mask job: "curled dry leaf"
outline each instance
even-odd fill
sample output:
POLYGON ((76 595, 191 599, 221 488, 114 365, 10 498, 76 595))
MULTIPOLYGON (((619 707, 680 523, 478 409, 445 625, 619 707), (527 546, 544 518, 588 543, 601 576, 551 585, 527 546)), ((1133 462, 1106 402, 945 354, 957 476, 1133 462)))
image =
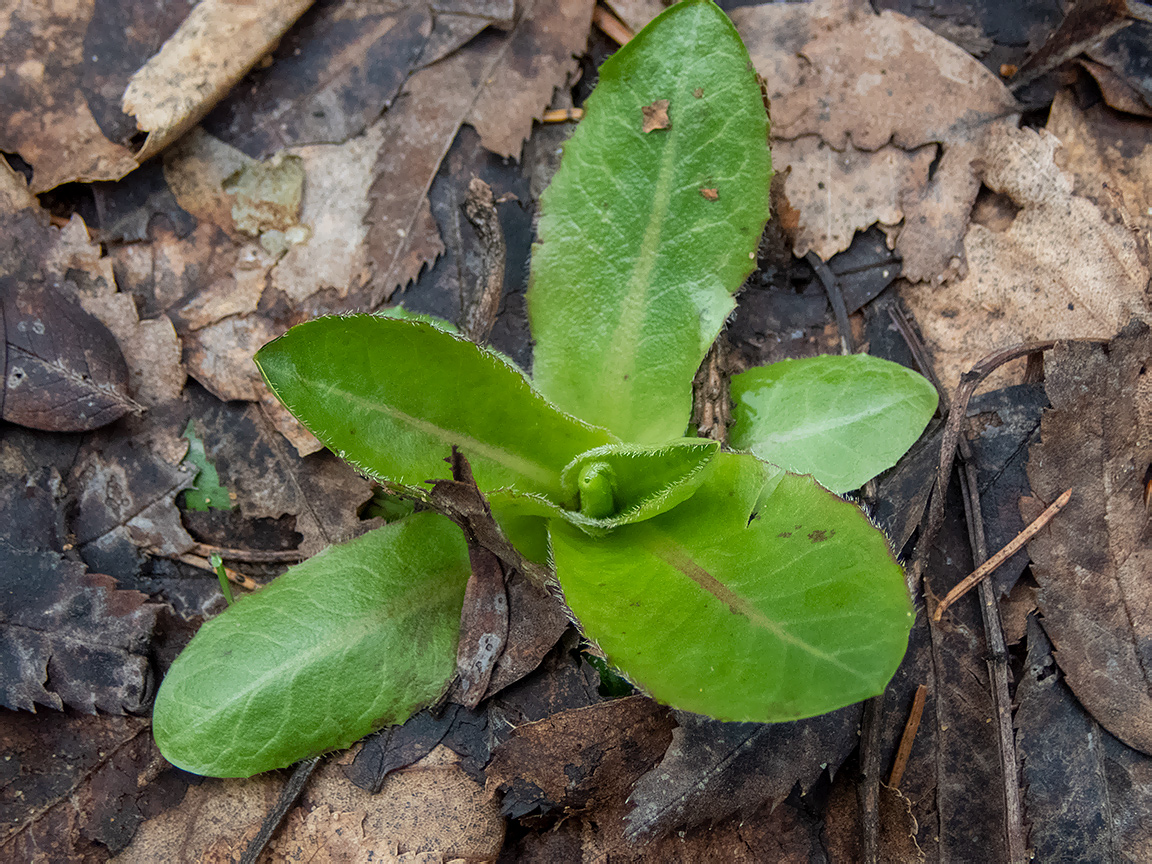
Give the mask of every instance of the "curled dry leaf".
POLYGON ((158 153, 199 121, 272 47, 303 12, 312 4, 313 0, 268 0, 239 4, 222 0, 204 0, 195 6, 177 31, 152 58, 134 74, 122 98, 122 110, 136 118, 138 128, 149 134, 136 158, 142 161, 158 153))
POLYGON ((961 280, 930 290, 913 287, 903 293, 920 325, 933 357, 937 373, 946 388, 954 387, 962 373, 993 347, 1026 341, 1057 338, 1111 337, 1134 315, 1148 314, 1147 286, 1149 275, 1136 235, 1122 224, 1109 224, 1093 202, 1072 193, 1073 179, 1053 161, 1060 142, 1048 132, 999 126, 989 131, 983 145, 981 175, 986 186, 1010 199, 1019 211, 1004 231, 973 223, 964 241, 970 272, 961 280))
POLYGON ((1133 323, 1107 347, 1090 343, 1058 344, 1046 369, 1046 389, 1054 408, 1042 418, 1041 443, 1030 448, 1028 474, 1037 500, 1023 499, 1022 513, 1026 522, 1071 485, 1071 502, 1052 524, 1027 545, 1040 590, 1039 603, 1046 630, 1057 648, 1056 659, 1081 704, 1108 730, 1132 747, 1152 754, 1152 582, 1152 540, 1145 498, 1145 480, 1152 461, 1152 334, 1146 324, 1133 323))

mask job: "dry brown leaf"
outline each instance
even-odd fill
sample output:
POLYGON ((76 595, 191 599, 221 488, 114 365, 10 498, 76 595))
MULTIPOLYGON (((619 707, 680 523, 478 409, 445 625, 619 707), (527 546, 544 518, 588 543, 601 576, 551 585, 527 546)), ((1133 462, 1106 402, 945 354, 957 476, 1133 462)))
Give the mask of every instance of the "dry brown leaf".
POLYGON ((369 200, 364 191, 370 186, 383 138, 382 127, 376 123, 365 134, 339 145, 313 145, 288 151, 301 158, 307 178, 300 221, 310 229, 311 235, 305 242, 293 245, 272 272, 272 284, 295 304, 300 304, 321 289, 333 289, 339 298, 346 297, 350 289, 362 287, 368 276, 368 260, 366 244, 369 200))
POLYGON ((666 4, 661 0, 606 0, 606 4, 625 25, 635 34, 666 8, 666 4))
POLYGON ((259 348, 283 332, 266 319, 258 314, 225 318, 197 330, 186 337, 186 358, 188 373, 207 388, 212 394, 223 401, 235 400, 260 401, 267 389, 252 359, 259 348))
MULTIPOLYGON (((772 105, 773 136, 777 141, 815 135, 836 151, 856 150, 875 151, 890 146, 910 151, 937 144, 943 152, 931 182, 917 185, 918 160, 909 165, 910 174, 888 182, 888 196, 902 210, 905 222, 896 244, 904 260, 904 275, 913 281, 938 280, 959 264, 968 215, 980 184, 972 167, 983 134, 994 126, 1014 123, 1015 102, 1002 83, 969 54, 911 19, 889 11, 875 16, 868 7, 849 2, 826 2, 795 6, 771 4, 741 9, 732 14, 760 74, 765 78, 772 105)), ((829 178, 808 175, 808 188, 801 190, 800 177, 788 181, 790 199, 828 209, 818 184, 829 178)), ((801 208, 801 226, 813 237, 822 238, 828 217, 811 216, 801 208)), ((823 258, 850 245, 851 229, 836 242, 823 239, 823 258)), ((870 222, 852 226, 862 231, 870 222)), ((778 171, 788 166, 777 159, 778 171)))
POLYGON ((150 60, 134 74, 122 98, 123 111, 136 118, 138 128, 149 134, 137 157, 141 161, 155 155, 194 126, 272 47, 314 0, 256 0, 244 4, 224 0, 201 0, 191 11, 178 30, 150 60))
POLYGON ((850 144, 842 151, 834 150, 816 136, 804 136, 793 140, 776 140, 773 146, 773 160, 780 170, 788 170, 784 188, 789 204, 801 213, 797 234, 793 239, 793 254, 802 256, 811 249, 824 260, 848 248, 855 233, 877 222, 894 226, 903 219, 902 200, 922 187, 928 180, 929 167, 936 155, 934 146, 926 146, 910 151, 893 146, 885 146, 873 152, 857 149, 850 144))
MULTIPOLYGON (((457 755, 440 744, 427 756, 407 768, 388 775, 379 793, 374 795, 351 784, 333 759, 320 765, 302 796, 297 825, 306 826, 312 813, 318 810, 324 814, 316 820, 345 821, 350 813, 362 827, 366 850, 379 855, 371 860, 384 860, 415 861, 424 859, 404 857, 416 853, 435 853, 434 862, 460 857, 469 860, 494 860, 502 845, 505 827, 496 801, 486 794, 483 786, 463 772, 457 755)), ((297 849, 304 850, 310 841, 305 830, 295 834, 290 829, 272 842, 269 853, 274 861, 301 860, 297 849)))
POLYGON ((1071 503, 1028 546, 1040 592, 1038 599, 1046 630, 1056 647, 1055 657, 1076 697, 1100 724, 1133 748, 1152 754, 1152 543, 1144 482, 1152 459, 1152 334, 1147 325, 1133 323, 1107 347, 1089 343, 1058 344, 1046 366, 1046 390, 1054 408, 1042 417, 1041 442, 1029 450, 1028 475, 1037 499, 1022 501, 1022 515, 1026 523, 1067 488, 1072 487, 1071 503))
POLYGON ((275 263, 275 257, 255 243, 247 243, 236 248, 235 262, 230 273, 212 281, 179 310, 178 315, 183 330, 198 330, 233 316, 244 316, 256 312, 259 302, 267 283, 268 275, 275 263))
POLYGON ((195 864, 207 861, 236 861, 258 831, 264 817, 275 804, 284 781, 277 774, 264 774, 248 780, 222 780, 211 778, 191 787, 178 805, 144 822, 138 830, 131 844, 112 860, 121 864, 195 864))
MULTIPOLYGON (((1120 330, 1132 315, 1147 315, 1148 268, 1141 261, 1136 237, 1126 227, 1107 223, 1098 208, 1087 199, 1072 194, 1072 179, 1053 162, 1060 141, 1045 131, 999 127, 986 139, 982 155, 984 184, 1008 197, 1021 209, 1009 227, 1001 233, 973 223, 964 241, 970 272, 961 280, 932 289, 914 285, 903 292, 932 352, 937 373, 946 388, 955 387, 961 374, 991 350, 1024 341, 1057 338, 1108 338, 1120 330)), ((1013 372, 1006 366, 988 384, 1003 383, 1013 372)))
POLYGON ((0 150, 18 154, 33 167, 32 192, 40 193, 66 182, 118 179, 137 167, 137 160, 129 147, 105 137, 80 85, 87 63, 85 40, 95 8, 94 0, 62 4, 6 4, 0 34, 0 67, 5 70, 4 98, 0 100, 0 150))
POLYGON ((1091 199, 1112 220, 1140 232, 1145 250, 1152 241, 1152 119, 1127 116, 1099 104, 1083 111, 1079 109, 1071 91, 1060 91, 1053 100, 1046 129, 1062 141, 1063 147, 1057 154, 1057 163, 1074 177, 1074 193, 1091 199))
POLYGON ((238 233, 232 217, 233 197, 222 188, 225 180, 255 162, 251 157, 209 134, 200 127, 195 127, 165 153, 163 159, 164 175, 169 187, 180 206, 200 220, 212 223, 235 237, 238 233))
POLYGON ((427 191, 462 122, 468 122, 479 130, 486 148, 519 153, 521 141, 530 129, 530 120, 547 106, 554 88, 565 83, 569 62, 560 60, 582 49, 586 39, 593 5, 589 0, 564 0, 552 3, 530 0, 524 4, 516 27, 506 36, 477 40, 409 78, 400 97, 383 117, 384 140, 370 194, 368 246, 373 273, 366 305, 373 309, 418 275, 421 268, 441 254, 444 248, 427 202, 427 191), (544 65, 544 82, 527 89, 540 99, 534 106, 524 99, 515 102, 516 113, 510 111, 506 86, 524 77, 535 56, 553 58, 544 65))
POLYGON ((164 315, 145 321, 140 320, 133 296, 117 291, 112 260, 104 255, 99 244, 92 241, 82 218, 75 214, 66 227, 61 230, 45 263, 46 269, 63 280, 78 271, 88 274, 88 283, 75 294, 83 308, 107 327, 116 338, 129 369, 130 396, 147 408, 157 408, 179 399, 186 377, 181 361, 181 345, 171 321, 164 315))

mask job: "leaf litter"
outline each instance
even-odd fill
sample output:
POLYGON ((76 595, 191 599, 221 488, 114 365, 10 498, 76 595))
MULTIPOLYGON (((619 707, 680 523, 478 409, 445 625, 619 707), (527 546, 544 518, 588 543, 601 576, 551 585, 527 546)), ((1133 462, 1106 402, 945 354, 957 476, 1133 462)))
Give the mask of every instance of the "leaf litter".
MULTIPOLYGON (((549 5, 508 3, 396 4, 369 9, 341 2, 315 4, 278 42, 262 37, 233 58, 251 74, 148 124, 154 143, 204 119, 165 151, 162 166, 136 169, 143 137, 119 100, 132 77, 180 28, 187 7, 168 5, 131 33, 86 8, 15 19, 0 47, 25 88, 7 106, 3 149, 30 164, 33 193, 73 180, 127 178, 93 188, 97 209, 50 216, 11 170, 0 190, 4 218, 32 239, 24 266, 8 247, 3 274, 25 283, 38 272, 72 308, 84 310, 109 333, 128 370, 120 388, 144 414, 127 413, 102 433, 66 433, 58 445, 14 458, 15 426, 3 431, 5 503, 41 527, 22 551, 0 531, 0 548, 36 557, 79 597, 132 595, 118 586, 196 581, 148 551, 171 554, 206 539, 306 554, 372 526, 355 515, 373 492, 274 406, 249 361, 254 349, 296 322, 325 312, 372 308, 406 289, 413 301, 458 310, 475 280, 473 234, 457 211, 475 165, 499 195, 516 188, 521 202, 499 205, 504 227, 531 219, 530 165, 497 168, 500 157, 536 159, 532 121, 574 77, 591 18, 591 2, 549 5), (278 154, 304 176, 295 220, 237 225, 237 175, 278 154), (189 415, 237 508, 211 523, 179 509, 189 415)), ((1017 128, 1019 107, 991 69, 1037 49, 1056 22, 1027 19, 1025 39, 979 16, 925 19, 936 31, 852 1, 743 8, 732 12, 772 96, 776 168, 788 171, 780 214, 793 250, 831 259, 868 232, 903 256, 903 290, 946 386, 988 350, 1023 338, 1115 336, 1131 316, 1147 317, 1148 201, 1147 120, 1137 116, 1141 89, 1119 38, 1081 63, 1100 82, 1107 104, 1057 86, 1046 133, 1017 128), (1095 264, 1069 281, 1059 266, 1023 254, 1055 245, 1095 264), (1019 309, 1005 301, 1022 284, 1039 288, 1019 309), (975 59, 939 33, 983 55, 975 59)), ((666 749, 661 738, 579 720, 596 678, 559 646, 524 680, 565 627, 562 613, 539 636, 511 633, 528 622, 517 607, 558 611, 515 578, 507 585, 513 672, 493 671, 488 698, 443 736, 469 771, 480 770, 515 725, 540 753, 561 753, 582 779, 543 798, 560 809, 521 816, 514 849, 526 860, 578 860, 604 853, 667 861, 675 842, 698 855, 771 849, 778 860, 806 860, 820 844, 821 795, 831 786, 841 819, 854 802, 855 780, 854 725, 812 748, 766 743, 757 759, 736 756, 716 774, 689 767, 660 794, 688 800, 706 775, 710 807, 652 810, 659 800, 645 765, 693 765, 709 748, 666 749), (597 768, 594 748, 609 740, 651 752, 632 766, 597 768), (770 788, 738 779, 758 759, 774 765, 770 788), (552 726, 567 722, 594 735, 574 749, 552 726), (627 824, 652 826, 645 845, 621 843, 627 824)), ((1098 664, 1118 651, 1069 620, 1114 612, 1102 593, 1070 600, 1052 569, 1033 562, 1043 618, 1028 619, 1028 665, 1018 693, 1026 804, 1036 851, 1093 849, 1092 808, 1108 785, 1143 776, 1145 757, 1093 724, 1141 742, 1140 712, 1124 700, 1141 691, 1138 640, 1107 616, 1089 625, 1129 645, 1133 687, 1099 693, 1098 664), (1106 742, 1108 772, 1088 766, 1046 775, 1050 727, 1106 742), (1083 806, 1054 813, 1052 791, 1070 788, 1083 806)), ((882 860, 915 860, 895 842, 914 831, 928 860, 945 860, 973 838, 998 836, 998 759, 989 721, 980 619, 961 600, 934 632, 919 622, 905 666, 890 687, 881 760, 890 758, 914 689, 929 682, 927 710, 901 788, 907 819, 881 804, 882 860)), ((178 784, 144 747, 129 766, 77 781, 80 809, 53 797, 2 842, 17 855, 57 835, 57 860, 97 847, 149 859, 187 837, 207 856, 238 853, 276 797, 276 779, 178 784), (94 802, 113 771, 145 790, 134 804, 118 792, 104 811, 94 802)), ((1047 479, 1019 477, 1029 426, 1010 390, 1001 403, 970 411, 989 544, 1016 531, 1015 498, 1025 512, 1047 500, 1047 479)), ((290 817, 283 854, 312 854, 326 838, 352 856, 368 851, 366 808, 344 806, 343 775, 290 817)), ((488 810, 448 809, 444 825, 417 839, 394 814, 373 854, 398 856, 410 848, 495 856, 504 822, 488 810), (449 846, 463 824, 487 825, 468 850, 449 846)), ((68 682, 96 674, 62 650, 52 656, 60 671, 20 692, 106 710, 146 704, 148 686, 136 671, 111 690, 81 691, 68 682)), ((504 351, 528 361, 520 277, 509 271, 493 334, 504 351)), ((954 525, 943 554, 955 563, 929 575, 937 597, 964 575, 962 527, 954 525)), ((1147 830, 1119 811, 1110 843, 1136 851, 1147 845, 1147 830)), ((616 0, 609 5, 635 32, 664 4, 616 0)), ((1047 561, 1044 543, 1096 534, 1060 526, 1069 511, 1029 545, 1034 562, 1047 561)), ((889 274, 900 265, 876 251, 835 274, 846 286, 856 266, 889 274)), ((168 658, 181 637, 164 613, 151 625, 168 658)), ((1109 516, 1107 554, 1119 561, 1132 538, 1109 516)), ((805 299, 807 334, 823 329, 824 297, 805 299)), ((416 769, 459 778, 442 751, 416 769)), ((1110 409, 1140 411, 1150 397, 1138 387, 1110 409)), ((758 338, 788 340, 787 328, 760 317, 758 338)), ((505 804, 530 773, 511 760, 505 804)), ((1024 569, 1018 612, 1031 610, 1032 576, 1024 569)), ((660 716, 654 703, 632 696, 629 710, 660 716)), ((1138 515, 1134 488, 1115 501, 1138 515)), ((1116 460, 1136 445, 1109 440, 1116 460)), ((483 789, 474 783, 460 801, 481 801, 483 789)), ((1107 364, 1132 352, 1114 341, 1107 364)), ((33 744, 19 751, 26 766, 39 758, 33 744)), ((139 671, 134 647, 116 656, 139 671)), ((432 801, 405 786, 404 800, 432 801)), ((605 718, 626 706, 607 702, 605 718)))

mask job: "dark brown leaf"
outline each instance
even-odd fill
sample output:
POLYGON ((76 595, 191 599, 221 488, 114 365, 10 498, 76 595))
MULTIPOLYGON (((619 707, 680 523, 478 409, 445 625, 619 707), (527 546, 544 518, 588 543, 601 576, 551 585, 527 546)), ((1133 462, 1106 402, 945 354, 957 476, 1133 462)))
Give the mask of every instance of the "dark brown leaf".
POLYGON ((204 127, 214 135, 259 160, 289 146, 342 142, 363 132, 392 103, 409 72, 420 59, 432 29, 431 8, 420 2, 397 8, 391 4, 368 6, 343 0, 316 3, 280 43, 271 56, 271 65, 251 72, 204 120, 204 127))
POLYGON ((0 857, 7 861, 102 862, 126 846, 141 822, 180 802, 188 782, 162 759, 151 740, 150 725, 146 718, 85 715, 67 711, 30 714, 23 712, 0 712, 0 750, 3 754, 3 790, 0 794, 0 857))
POLYGON ((634 840, 644 835, 663 834, 678 827, 694 827, 721 820, 736 812, 747 815, 763 805, 781 802, 798 783, 804 792, 826 770, 833 774, 857 744, 862 707, 858 704, 809 720, 775 724, 726 723, 683 712, 675 712, 679 725, 663 761, 639 780, 630 799, 635 808, 627 815, 627 835, 634 840))
POLYGON ((34 712, 36 703, 59 709, 65 704, 93 714, 96 710, 118 714, 143 710, 151 696, 152 684, 148 650, 159 606, 145 602, 149 599, 139 592, 118 590, 112 577, 87 573, 83 565, 69 561, 52 552, 18 550, 0 544, 0 705, 34 712))
POLYGON ((593 809, 624 800, 641 765, 654 766, 672 739, 673 720, 670 711, 647 697, 635 696, 583 708, 559 712, 543 720, 519 726, 495 752, 486 772, 488 789, 503 793, 502 813, 515 819, 534 811, 593 809))
POLYGON ((1055 655, 1070 688, 1098 722, 1130 746, 1152 754, 1152 582, 1152 537, 1144 494, 1145 477, 1152 462, 1152 334, 1146 324, 1135 322, 1107 346, 1090 343, 1061 343, 1046 364, 1046 390, 1054 408, 1043 415, 1040 442, 1029 450, 1028 475, 1037 498, 1021 506, 1025 522, 1069 487, 1073 489, 1070 503, 1050 525, 1028 544, 1046 630, 1058 649, 1055 655))
POLYGON ((1030 824, 1030 843, 1037 861, 1080 861, 1145 860, 1152 854, 1152 826, 1146 817, 1152 810, 1152 759, 1130 748, 1101 728, 1080 706, 1059 673, 1051 644, 1033 615, 1028 622, 1028 650, 1026 667, 1016 695, 1019 706, 1015 716, 1024 782, 1026 816, 1030 824))
POLYGON ((56 289, 44 284, 0 278, 0 301, 3 305, 7 348, 7 372, 5 380, 4 420, 48 431, 86 431, 106 425, 138 406, 128 397, 128 369, 116 341, 107 328, 56 289))

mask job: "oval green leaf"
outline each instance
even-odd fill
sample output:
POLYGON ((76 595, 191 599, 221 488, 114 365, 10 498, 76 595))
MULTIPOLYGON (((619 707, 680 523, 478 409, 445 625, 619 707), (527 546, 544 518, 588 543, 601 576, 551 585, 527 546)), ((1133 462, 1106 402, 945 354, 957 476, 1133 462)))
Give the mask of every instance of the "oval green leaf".
POLYGON ((257 593, 240 599, 217 617, 206 622, 168 672, 156 698, 153 719, 155 739, 165 758, 182 769, 209 776, 242 777, 286 766, 309 756, 348 746, 376 728, 404 721, 411 713, 438 698, 455 670, 457 638, 465 588, 471 568, 462 531, 445 517, 427 511, 376 530, 346 544, 330 548, 290 570, 257 593))
POLYGON ((785 360, 733 376, 731 382, 734 422, 730 430, 730 445, 736 449, 747 450, 794 473, 809 474, 831 491, 842 493, 855 489, 894 464, 917 440, 936 409, 938 397, 934 386, 920 375, 896 363, 865 355, 848 355, 785 360))
POLYGON ((767 118, 756 76, 742 42, 728 18, 711 1, 686 0, 663 12, 601 67, 599 83, 587 102, 585 117, 566 146, 560 169, 542 198, 538 245, 534 248, 528 303, 535 348, 533 378, 540 391, 562 409, 612 431, 625 441, 656 444, 683 435, 690 417, 692 377, 734 305, 732 297, 754 265, 755 251, 769 212, 768 193, 771 175, 767 118), (645 132, 645 113, 666 99, 669 126, 645 132))
POLYGON ((653 520, 621 527, 601 538, 592 538, 565 522, 551 519, 549 527, 557 575, 572 611, 613 664, 654 697, 677 708, 733 721, 783 722, 821 714, 879 693, 898 667, 906 648, 913 616, 902 573, 882 535, 858 508, 823 489, 808 477, 784 474, 749 522, 749 517, 774 469, 746 454, 719 454, 709 478, 690 500, 653 520))
POLYGON ((562 413, 536 393, 523 375, 500 356, 426 322, 367 315, 322 318, 299 325, 261 349, 255 359, 273 393, 323 443, 362 472, 378 480, 416 488, 426 481, 451 476, 446 458, 455 444, 471 462, 477 483, 483 491, 511 487, 560 499, 560 470, 580 452, 611 442, 613 436, 562 413))

